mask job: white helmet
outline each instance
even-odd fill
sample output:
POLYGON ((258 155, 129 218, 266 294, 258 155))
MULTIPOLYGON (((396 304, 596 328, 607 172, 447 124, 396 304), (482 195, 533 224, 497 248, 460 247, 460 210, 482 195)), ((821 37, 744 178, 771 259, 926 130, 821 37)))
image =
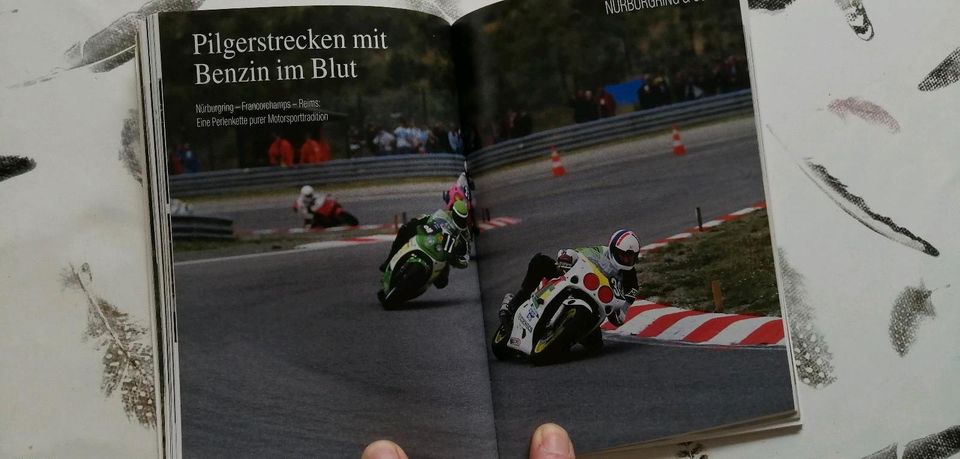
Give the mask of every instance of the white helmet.
POLYGON ((627 230, 619 230, 613 234, 610 240, 608 253, 611 262, 621 270, 628 270, 633 268, 637 261, 640 250, 640 243, 639 239, 634 232, 627 230))
POLYGON ((300 193, 301 196, 308 196, 314 194, 314 190, 310 185, 306 185, 301 188, 300 193))

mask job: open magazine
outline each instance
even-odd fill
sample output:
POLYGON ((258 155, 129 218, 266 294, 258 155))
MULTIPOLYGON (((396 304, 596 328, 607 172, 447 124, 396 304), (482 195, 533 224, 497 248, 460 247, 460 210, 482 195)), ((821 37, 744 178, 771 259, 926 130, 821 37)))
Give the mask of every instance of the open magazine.
POLYGON ((798 424, 797 399, 781 305, 739 4, 732 1, 525 1, 497 2, 450 23, 430 14, 380 7, 290 7, 159 13, 140 29, 139 53, 153 227, 161 415, 167 453, 191 456, 351 456, 374 438, 391 438, 414 457, 521 457, 536 425, 552 420, 573 433, 579 454, 798 424))

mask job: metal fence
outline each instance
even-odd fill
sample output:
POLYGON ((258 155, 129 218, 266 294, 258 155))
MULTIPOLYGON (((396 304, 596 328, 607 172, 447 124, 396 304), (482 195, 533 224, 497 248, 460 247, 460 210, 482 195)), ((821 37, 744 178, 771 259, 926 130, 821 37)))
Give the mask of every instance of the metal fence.
POLYGON ((552 145, 562 150, 577 149, 661 131, 677 124, 710 121, 734 115, 753 113, 752 97, 749 89, 698 100, 673 104, 653 109, 635 112, 615 117, 567 126, 537 133, 518 139, 508 140, 480 150, 470 155, 469 166, 471 174, 483 173, 505 165, 540 157, 547 158, 552 145))
POLYGON ((307 184, 318 186, 330 184, 418 177, 420 178, 443 177, 455 178, 464 168, 464 157, 456 154, 418 154, 334 160, 322 164, 287 167, 266 167, 202 173, 173 176, 170 181, 171 197, 180 197, 275 188, 283 186, 297 187, 307 184))
MULTIPOLYGON (((567 150, 587 147, 660 131, 677 124, 712 121, 733 115, 752 113, 752 97, 749 89, 693 101, 684 102, 599 120, 539 132, 520 139, 508 140, 472 153, 468 162, 471 174, 479 174, 513 163, 546 156, 551 146, 567 150)), ((456 177, 463 169, 464 157, 454 154, 416 154, 336 160, 317 165, 286 167, 266 167, 171 176, 170 189, 172 197, 180 197, 275 188, 283 186, 317 185, 408 178, 456 177)))
POLYGON ((171 217, 172 229, 172 237, 176 240, 221 240, 234 238, 233 224, 233 220, 225 218, 207 216, 185 215, 174 215, 171 217))

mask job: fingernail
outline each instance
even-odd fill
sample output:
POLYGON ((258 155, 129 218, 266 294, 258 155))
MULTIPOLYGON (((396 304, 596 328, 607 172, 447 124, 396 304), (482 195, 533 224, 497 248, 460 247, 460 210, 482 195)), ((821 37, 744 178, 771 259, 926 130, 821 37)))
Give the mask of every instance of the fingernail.
POLYGON ((539 448, 542 452, 565 457, 572 457, 571 443, 567 432, 560 427, 554 424, 545 424, 538 429, 536 433, 540 436, 539 448))
POLYGON ((362 458, 365 459, 401 459, 398 447, 394 443, 387 441, 377 441, 368 446, 363 453, 362 458))

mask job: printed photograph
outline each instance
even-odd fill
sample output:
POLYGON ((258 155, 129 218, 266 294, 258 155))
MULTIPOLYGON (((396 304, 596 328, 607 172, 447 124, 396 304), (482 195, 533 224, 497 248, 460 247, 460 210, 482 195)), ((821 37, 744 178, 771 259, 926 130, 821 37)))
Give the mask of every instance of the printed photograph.
POLYGON ((312 7, 209 11, 161 16, 162 71, 172 211, 181 377, 183 453, 188 457, 358 457, 366 444, 381 437, 395 440, 415 457, 494 457, 496 446, 475 256, 475 237, 486 229, 500 229, 475 217, 472 183, 465 175, 448 23, 436 17, 404 10, 367 7, 312 7), (313 59, 344 65, 350 77, 314 79, 313 59), (298 76, 299 68, 277 68, 276 62, 303 67, 303 78, 277 80, 277 74, 298 76), (261 64, 268 67, 259 81, 238 81, 257 74, 261 64), (346 49, 309 49, 343 42, 346 49))
POLYGON ((514 231, 492 232, 481 237, 480 277, 500 456, 521 457, 527 449, 527 433, 546 420, 562 424, 577 441, 578 451, 594 451, 793 414, 794 398, 753 108, 740 9, 737 1, 692 2, 609 15, 602 1, 528 1, 499 3, 465 16, 454 26, 459 59, 472 64, 457 66, 469 164, 485 210, 522 220, 514 231))
POLYGON ((230 455, 352 457, 379 437, 397 441, 413 457, 525 457, 531 431, 544 422, 558 422, 572 434, 581 453, 789 417, 795 408, 739 6, 734 1, 694 2, 609 15, 600 1, 525 0, 497 3, 450 24, 426 14, 372 7, 307 7, 210 11, 161 15, 160 36, 165 138, 173 225, 184 455, 198 457, 230 455))

